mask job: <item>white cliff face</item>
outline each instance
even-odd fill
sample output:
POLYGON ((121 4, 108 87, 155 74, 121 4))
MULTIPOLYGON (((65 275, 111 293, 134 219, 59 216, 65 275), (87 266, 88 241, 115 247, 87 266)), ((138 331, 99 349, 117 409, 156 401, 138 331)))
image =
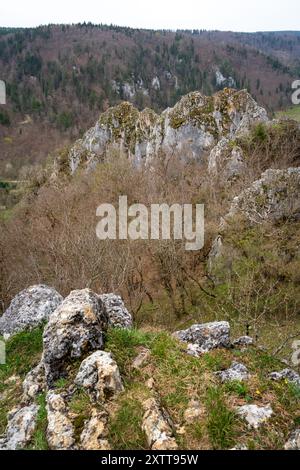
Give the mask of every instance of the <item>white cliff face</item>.
POLYGON ((152 85, 151 83, 153 89, 157 91, 159 91, 161 87, 160 85, 160 81, 158 77, 159 76, 155 76, 152 81, 152 85))
POLYGON ((215 73, 216 79, 216 84, 221 87, 226 87, 224 86, 232 87, 232 88, 236 87, 236 83, 233 77, 230 76, 227 78, 223 75, 219 69, 217 69, 215 73))
MULTIPOLYGON (((226 88, 210 97, 203 96, 200 92, 192 92, 182 98, 173 108, 169 108, 160 115, 151 110, 147 109, 140 112, 130 103, 124 102, 108 110, 101 115, 96 125, 87 132, 82 139, 78 140, 70 151, 68 158, 69 169, 72 175, 79 167, 89 170, 104 159, 108 150, 112 148, 123 153, 136 164, 143 162, 149 163, 159 151, 175 153, 185 159, 195 158, 201 161, 205 152, 211 151, 222 138, 232 139, 248 131, 253 123, 268 120, 266 111, 258 105, 245 90, 239 91, 226 88)), ((230 165, 234 167, 228 170, 234 173, 235 167, 240 165, 239 156, 233 154, 230 165)))

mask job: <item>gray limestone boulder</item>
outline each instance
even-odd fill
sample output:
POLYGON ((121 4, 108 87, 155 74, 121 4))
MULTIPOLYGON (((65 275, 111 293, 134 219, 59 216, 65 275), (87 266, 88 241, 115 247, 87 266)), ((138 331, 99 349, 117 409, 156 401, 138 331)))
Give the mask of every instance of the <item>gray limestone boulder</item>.
POLYGON ((63 301, 63 297, 53 288, 45 285, 35 285, 25 289, 15 296, 8 308, 0 318, 0 334, 7 337, 23 331, 34 328, 49 320, 50 316, 61 303, 63 301))
POLYGON ((97 350, 102 348, 104 343, 103 334, 107 327, 107 320, 106 311, 104 305, 99 296, 88 289, 72 291, 69 296, 64 300, 52 315, 45 329, 43 339, 43 347, 44 345, 43 358, 47 385, 51 387, 57 379, 64 375, 66 364, 73 359, 78 359, 89 352, 97 350))
POLYGON ((175 332, 174 335, 176 338, 184 342, 190 343, 197 346, 197 353, 205 353, 213 349, 218 348, 230 348, 230 326, 228 322, 222 321, 224 322, 214 322, 202 324, 196 324, 185 330, 175 332))

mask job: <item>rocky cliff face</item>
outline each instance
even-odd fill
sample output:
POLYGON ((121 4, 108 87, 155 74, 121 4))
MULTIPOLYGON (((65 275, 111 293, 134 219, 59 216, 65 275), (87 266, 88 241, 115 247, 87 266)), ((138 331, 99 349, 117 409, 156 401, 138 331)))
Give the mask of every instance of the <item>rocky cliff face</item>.
POLYGON ((104 159, 108 151, 112 149, 125 154, 136 164, 143 162, 148 163, 158 152, 175 153, 184 159, 193 158, 201 159, 205 151, 211 151, 222 138, 230 139, 247 131, 253 123, 268 120, 267 112, 256 103, 246 90, 238 91, 226 88, 210 97, 205 96, 198 92, 192 92, 182 98, 173 108, 169 108, 160 115, 149 109, 140 112, 130 103, 124 102, 115 107, 111 108, 101 115, 95 126, 88 131, 81 140, 77 141, 69 153, 68 158, 69 169, 72 174, 80 167, 91 169, 100 161, 104 159))

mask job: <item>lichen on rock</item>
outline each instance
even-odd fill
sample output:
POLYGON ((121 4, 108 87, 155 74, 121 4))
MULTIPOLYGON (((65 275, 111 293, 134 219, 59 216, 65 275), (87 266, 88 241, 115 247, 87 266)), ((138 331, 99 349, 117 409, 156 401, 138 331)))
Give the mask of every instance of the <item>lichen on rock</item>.
POLYGON ((50 388, 58 378, 64 375, 66 363, 73 359, 78 359, 90 351, 94 351, 103 347, 103 333, 107 326, 107 318, 103 303, 98 295, 87 289, 70 292, 70 294, 56 310, 52 315, 50 320, 44 332, 43 341, 44 350, 43 357, 47 384, 50 388))
POLYGON ((9 307, 0 318, 0 334, 1 334, 7 337, 15 334, 19 332, 34 328, 49 320, 50 316, 64 299, 54 288, 41 284, 39 285, 34 285, 22 291, 13 298, 9 307))
MULTIPOLYGON (((254 123, 268 120, 266 111, 258 105, 246 90, 238 91, 226 88, 212 96, 205 96, 196 91, 183 96, 173 108, 168 108, 159 115, 152 110, 146 109, 140 112, 130 102, 123 102, 116 106, 109 109, 101 115, 95 126, 86 132, 82 139, 78 140, 69 152, 69 162, 71 175, 80 167, 91 169, 105 158, 109 148, 114 148, 119 152, 128 156, 134 163, 139 164, 143 161, 149 163, 160 152, 178 154, 181 158, 202 160, 205 152, 213 149, 221 138, 229 139, 246 133, 254 123)), ((226 165, 229 175, 234 176, 241 171, 243 164, 241 149, 232 149, 231 156, 226 165)), ((213 154, 211 160, 211 168, 213 159, 213 154)))
POLYGON ((175 332, 174 336, 181 341, 189 343, 196 346, 196 352, 199 354, 205 353, 213 349, 218 348, 226 348, 230 347, 230 326, 228 322, 222 321, 224 322, 214 322, 202 324, 196 324, 185 330, 175 332))
POLYGON ((80 387, 87 390, 92 399, 98 401, 106 401, 122 391, 123 387, 119 369, 111 354, 111 353, 103 351, 96 351, 82 362, 75 380, 75 384, 80 387))

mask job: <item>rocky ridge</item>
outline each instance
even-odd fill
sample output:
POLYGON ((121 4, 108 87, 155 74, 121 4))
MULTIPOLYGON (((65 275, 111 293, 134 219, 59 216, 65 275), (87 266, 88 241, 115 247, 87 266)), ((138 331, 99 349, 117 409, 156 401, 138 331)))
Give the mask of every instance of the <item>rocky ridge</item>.
MULTIPOLYGON (((219 141, 227 145, 229 140, 248 131, 254 123, 268 121, 267 112, 256 103, 246 90, 237 91, 233 89, 226 88, 211 97, 204 96, 199 92, 192 92, 185 96, 172 108, 168 108, 160 116, 148 108, 140 112, 129 102, 124 102, 108 110, 102 114, 94 127, 87 131, 83 138, 77 141, 70 151, 67 160, 68 171, 72 174, 79 168, 93 169, 98 161, 102 162, 108 152, 113 149, 124 154, 137 165, 143 162, 149 163, 160 152, 178 155, 186 160, 192 158, 201 161, 205 152, 212 152, 210 159, 210 170, 214 167, 217 156, 218 150, 215 146, 221 147, 219 141)), ((241 166, 239 153, 235 149, 228 167, 228 172, 234 173, 241 166)))

